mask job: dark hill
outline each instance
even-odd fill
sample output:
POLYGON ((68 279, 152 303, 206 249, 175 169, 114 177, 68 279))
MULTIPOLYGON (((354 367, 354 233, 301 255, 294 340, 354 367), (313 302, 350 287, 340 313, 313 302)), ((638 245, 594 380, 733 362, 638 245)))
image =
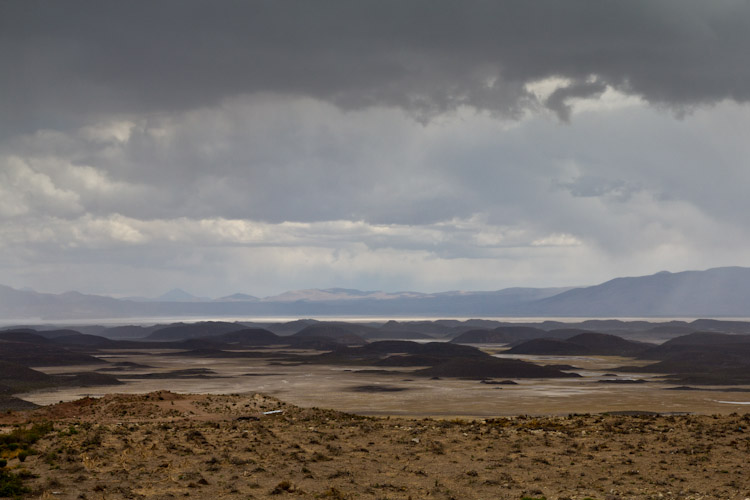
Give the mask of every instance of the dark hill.
POLYGON ((54 387, 84 387, 100 385, 116 385, 122 383, 112 375, 90 372, 86 372, 55 375, 49 375, 20 364, 6 361, 0 361, 0 392, 2 396, 0 400, 0 408, 6 409, 33 406, 29 403, 10 396, 18 393, 54 387))
POLYGON ((76 330, 70 329, 56 329, 48 330, 38 329, 35 333, 46 338, 51 339, 62 336, 66 336, 80 334, 80 332, 76 330))
POLYGON ((429 365, 459 357, 470 359, 489 357, 489 355, 473 347, 440 342, 433 342, 424 344, 408 341, 401 341, 393 340, 375 342, 359 347, 341 347, 332 352, 313 357, 306 357, 306 361, 320 363, 343 364, 377 364, 389 356, 394 358, 389 363, 393 366, 425 366, 421 361, 430 360, 429 365), (420 362, 410 358, 412 356, 420 357, 420 362))
POLYGON ((237 323, 219 322, 199 322, 201 323, 187 324, 181 323, 159 329, 155 331, 146 337, 148 340, 173 341, 205 337, 211 337, 239 330, 245 329, 245 326, 237 323))
POLYGON ((104 361, 90 355, 74 352, 58 346, 42 344, 35 344, 19 342, 0 342, 0 360, 16 363, 29 367, 38 366, 67 366, 85 364, 104 363, 104 361))
POLYGON ((289 338, 283 338, 267 330, 259 328, 249 328, 241 330, 235 331, 219 335, 210 339, 229 344, 238 344, 244 346, 261 346, 286 344, 289 338))
POLYGON ((459 345, 443 342, 417 343, 418 342, 390 340, 392 341, 379 341, 351 350, 364 353, 395 354, 413 354, 448 357, 484 357, 488 355, 476 348, 468 346, 459 345))
POLYGON ((742 343, 750 343, 750 335, 741 335, 710 332, 694 332, 687 335, 680 336, 666 342, 661 346, 688 345, 720 345, 742 343))
POLYGON ((38 387, 51 385, 52 376, 19 364, 7 361, 0 361, 0 384, 10 388, 17 392, 27 390, 31 387, 38 387))
POLYGON ((502 359, 489 356, 485 358, 475 359, 461 358, 450 360, 432 367, 416 371, 415 374, 424 376, 433 377, 467 378, 472 379, 501 378, 553 378, 580 377, 574 373, 566 373, 556 369, 537 365, 516 359, 502 359))
POLYGON ((438 356, 422 355, 417 354, 405 355, 394 354, 382 359, 376 361, 371 364, 382 367, 428 367, 437 365, 446 361, 446 359, 438 356))
POLYGON ((391 339, 434 340, 435 337, 421 332, 405 330, 378 330, 362 334, 362 336, 368 340, 380 340, 391 339))
POLYGON ((290 346, 299 349, 309 349, 323 351, 332 351, 341 348, 343 344, 334 338, 316 337, 298 337, 289 336, 285 337, 282 337, 290 346))
POLYGON ((155 331, 165 327, 161 325, 145 326, 129 325, 105 328, 98 335, 113 339, 141 339, 146 337, 155 331))
POLYGON ((678 325, 668 324, 666 325, 659 325, 649 329, 648 332, 653 333, 659 334, 682 335, 692 333, 697 329, 687 325, 678 325))
POLYGON ((187 357, 225 358, 250 358, 254 359, 259 358, 275 358, 284 357, 280 354, 269 351, 264 352, 223 350, 209 347, 203 347, 190 350, 168 353, 164 356, 187 357))
POLYGON ((686 384, 702 384, 721 385, 750 384, 750 343, 744 344, 731 343, 722 345, 674 345, 672 349, 660 351, 663 360, 645 367, 623 367, 618 371, 664 373, 673 375, 672 382, 686 384))
POLYGON ((591 330, 578 328, 556 328, 548 331, 544 338, 550 338, 555 339, 566 340, 578 335, 592 333, 596 333, 591 330))
POLYGON ((568 342, 564 340, 540 338, 541 339, 533 339, 522 343, 504 352, 510 354, 539 355, 580 355, 591 354, 588 348, 568 342))
MULTIPOLYGON (((448 323, 443 321, 406 321, 402 322, 391 320, 380 326, 379 331, 384 332, 413 332, 431 336, 436 338, 454 334, 456 328, 460 328, 461 322, 452 322, 448 323)), ((472 327, 467 328, 471 329, 472 327)))
POLYGON ((358 327, 350 328, 350 325, 338 324, 330 324, 320 323, 306 327, 292 336, 295 338, 309 338, 314 337, 334 340, 338 343, 344 345, 361 345, 367 343, 365 339, 352 331, 354 329, 360 330, 358 327))
POLYGON ((643 359, 664 360, 677 354, 686 352, 708 350, 715 352, 724 352, 728 354, 735 352, 735 346, 739 346, 745 344, 750 344, 750 335, 736 335, 708 332, 696 332, 694 333, 677 337, 645 351, 639 354, 639 358, 643 359))
POLYGON ((308 326, 318 323, 318 321, 313 319, 301 319, 283 323, 273 323, 264 326, 274 333, 282 336, 291 335, 300 331, 308 326))
POLYGON ((502 344, 506 344, 516 342, 522 340, 529 340, 535 338, 541 338, 550 335, 547 331, 537 328, 526 326, 502 326, 491 330, 472 330, 462 333, 450 341, 454 343, 479 344, 491 344, 495 343, 502 344))
POLYGON ((508 354, 560 355, 600 355, 623 356, 632 356, 642 352, 651 347, 650 345, 629 341, 613 335, 591 332, 587 332, 576 335, 565 340, 549 339, 537 339, 520 344, 508 350, 508 354))
POLYGON ((40 344, 48 343, 49 339, 41 335, 34 330, 24 329, 20 330, 9 330, 0 332, 0 340, 4 341, 15 342, 35 343, 40 344))
POLYGON ((117 342, 101 336, 78 333, 70 335, 55 337, 51 340, 52 343, 66 346, 74 346, 79 347, 79 346, 103 348, 114 348, 117 344, 117 342))
POLYGON ((715 319, 698 319, 693 321, 689 324, 693 329, 695 331, 710 331, 727 333, 750 334, 750 322, 746 321, 717 320, 715 319))
POLYGON ((568 338, 566 341, 573 344, 586 347, 593 353, 599 355, 632 356, 652 347, 652 345, 626 340, 620 337, 614 335, 591 332, 587 332, 568 338))

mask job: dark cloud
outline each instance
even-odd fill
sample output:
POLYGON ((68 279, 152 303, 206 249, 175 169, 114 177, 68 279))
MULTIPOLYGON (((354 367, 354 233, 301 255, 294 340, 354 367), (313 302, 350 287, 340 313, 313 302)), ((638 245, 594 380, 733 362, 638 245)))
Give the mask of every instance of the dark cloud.
POLYGON ((536 100, 523 87, 527 82, 559 76, 579 83, 596 76, 596 84, 577 83, 554 94, 546 103, 564 118, 566 114, 565 97, 590 95, 608 85, 656 103, 682 107, 725 99, 745 101, 750 97, 750 68, 745 61, 750 49, 750 4, 742 1, 650 0, 619 2, 562 1, 508 2, 460 1, 230 1, 164 0, 148 2, 101 0, 59 2, 32 0, 0 3, 0 57, 5 71, 0 83, 3 134, 80 123, 100 114, 183 110, 216 103, 232 95, 267 91, 312 96, 349 108, 384 105, 403 107, 422 119, 464 104, 512 117, 536 100))
POLYGON ((590 82, 576 82, 555 89, 545 101, 546 106, 557 114, 560 120, 568 123, 570 119, 571 107, 568 100, 575 98, 584 98, 597 97, 606 91, 607 87, 603 82, 596 81, 590 82))

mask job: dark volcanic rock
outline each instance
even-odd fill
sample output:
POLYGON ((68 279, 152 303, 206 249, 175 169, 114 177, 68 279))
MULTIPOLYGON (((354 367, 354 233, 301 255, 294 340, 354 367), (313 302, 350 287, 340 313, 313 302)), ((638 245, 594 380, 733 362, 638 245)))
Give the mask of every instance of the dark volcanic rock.
POLYGON ((495 343, 502 344, 506 344, 522 340, 544 337, 548 335, 547 331, 541 329, 525 326, 503 326, 490 330, 471 330, 463 333, 451 340, 452 343, 481 344, 491 344, 495 343))
POLYGON ((730 334, 711 332, 694 332, 687 335, 680 336, 669 340, 661 345, 668 348, 668 347, 680 345, 707 346, 733 344, 750 344, 750 335, 742 334, 730 334))
POLYGON ((569 338, 565 341, 588 348, 593 354, 601 355, 633 356, 650 348, 654 345, 630 341, 614 335, 591 332, 586 332, 569 338))
POLYGON ((420 343, 409 341, 388 340, 371 343, 359 348, 357 352, 377 353, 425 355, 447 357, 484 357, 489 355, 474 347, 459 345, 446 342, 438 342, 420 343))
POLYGON ((188 369, 174 370, 166 372, 155 372, 143 374, 132 374, 122 377, 129 379, 182 379, 205 378, 218 378, 217 373, 213 370, 205 368, 194 368, 192 369, 188 369))
POLYGON ((117 342, 101 336, 78 333, 74 334, 54 337, 50 341, 55 344, 66 346, 106 348, 116 346, 117 342))
POLYGON ((576 355, 591 354, 589 349, 586 347, 570 343, 563 340, 551 339, 534 339, 520 344, 506 351, 507 354, 549 355, 576 355))
POLYGON ((16 363, 25 366, 66 366, 84 364, 104 363, 104 361, 92 356, 85 354, 73 352, 62 347, 54 345, 42 344, 34 344, 22 342, 0 342, 0 360, 16 363))
POLYGON ((436 337, 424 333, 406 330, 378 330, 370 332, 361 335, 366 339, 371 341, 374 340, 396 339, 407 340, 434 340, 436 337))
POLYGON ((4 361, 0 361, 0 384, 11 391, 7 392, 20 392, 34 388, 46 387, 52 385, 52 377, 39 371, 30 368, 16 363, 4 361))
POLYGON ((372 393, 395 392, 400 392, 408 390, 408 388, 386 385, 362 385, 360 386, 355 386, 348 389, 348 390, 353 392, 372 393))
POLYGON ((212 348, 200 348, 191 350, 168 353, 164 354, 165 356, 186 357, 213 358, 277 358, 282 357, 280 353, 266 352, 238 351, 228 351, 212 348))
POLYGON ((632 356, 642 352, 652 347, 651 345, 626 340, 613 335, 591 332, 586 332, 571 337, 566 340, 546 339, 537 339, 522 343, 508 350, 507 354, 563 355, 597 355, 632 356))
POLYGON ((476 379, 499 378, 557 378, 580 377, 574 373, 567 373, 554 369, 515 359, 502 359, 489 356, 481 359, 463 358, 453 359, 432 367, 414 372, 416 374, 429 377, 446 377, 476 379))
POLYGON ((77 373, 54 375, 53 378, 56 385, 75 387, 87 387, 107 385, 119 385, 123 383, 118 379, 115 376, 103 373, 91 372, 79 372, 77 373))
POLYGON ((246 329, 246 326, 238 323, 216 322, 198 322, 200 323, 186 324, 182 323, 173 325, 156 330, 147 337, 148 340, 173 341, 206 337, 212 337, 239 330, 246 329))
POLYGON ((348 325, 319 323, 306 327, 290 337, 297 338, 321 338, 333 340, 342 345, 362 345, 367 343, 365 339, 353 332, 353 328, 348 325))
POLYGON ((0 361, 0 384, 4 389, 3 393, 12 394, 54 387, 85 387, 101 385, 116 385, 121 383, 118 379, 111 375, 93 372, 84 372, 55 375, 49 375, 33 369, 14 363, 0 361))
POLYGON ((49 339, 41 335, 39 335, 37 331, 29 329, 20 329, 18 330, 9 330, 0 332, 0 341, 17 342, 32 343, 41 344, 48 343, 49 339))
POLYGON ((210 339, 229 344, 238 344, 244 346, 257 346, 278 345, 288 343, 288 338, 281 337, 267 330, 259 328, 248 328, 219 335, 210 339))
MULTIPOLYGON (((745 384, 750 384, 750 343, 730 343, 709 345, 701 343, 694 345, 679 342, 672 344, 659 346, 644 353, 641 357, 647 359, 662 359, 658 362, 644 367, 621 367, 618 371, 663 373, 673 375, 670 381, 680 384, 728 385, 745 384)), ((702 336, 692 339, 706 339, 702 336)))

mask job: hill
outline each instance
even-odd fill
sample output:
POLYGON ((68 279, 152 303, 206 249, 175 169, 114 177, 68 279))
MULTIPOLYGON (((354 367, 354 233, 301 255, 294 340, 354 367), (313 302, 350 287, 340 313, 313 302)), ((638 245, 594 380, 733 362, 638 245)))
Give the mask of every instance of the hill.
POLYGON ((750 309, 750 269, 739 267, 727 267, 698 271, 688 271, 676 273, 662 272, 649 276, 617 278, 598 285, 566 291, 558 295, 535 302, 526 312, 531 315, 588 316, 592 317, 643 316, 647 317, 670 316, 685 316, 689 317, 704 316, 745 316, 750 309))
POLYGON ((621 367, 619 371, 660 373, 671 375, 670 380, 676 383, 685 384, 722 385, 750 384, 750 335, 732 335, 710 332, 699 332, 672 339, 662 344, 643 351, 638 358, 659 361, 644 367, 621 367))
POLYGON ((202 322, 189 324, 185 323, 176 324, 159 329, 154 331, 146 337, 147 340, 160 341, 173 341, 215 336, 244 329, 244 325, 236 323, 232 323, 211 321, 212 322, 202 322))
MULTIPOLYGON (((8 454, 7 472, 19 476, 36 497, 69 500, 84 498, 211 498, 428 499, 610 498, 614 499, 743 498, 750 487, 743 433, 750 421, 743 415, 572 415, 561 417, 506 417, 477 420, 418 418, 371 418, 318 408, 300 408, 260 394, 235 395, 183 394, 160 392, 87 398, 25 412, 0 415, 0 427, 23 423, 26 429, 36 424, 40 438, 22 463, 14 452, 8 454)), ((17 435, 3 434, 3 442, 12 442, 17 435)))
POLYGON ((39 366, 66 366, 104 363, 104 361, 92 356, 86 354, 74 352, 60 346, 44 344, 21 342, 6 342, 0 342, 0 361, 6 361, 30 367, 39 366))
POLYGON ((543 338, 545 339, 537 339, 519 344, 505 352, 509 354, 565 355, 598 355, 621 356, 634 356, 647 350, 654 345, 625 340, 617 336, 593 332, 583 332, 563 340, 543 338))
POLYGON ((291 336, 296 339, 320 338, 332 340, 343 345, 360 345, 365 344, 368 342, 355 332, 362 331, 362 327, 358 325, 342 324, 317 323, 306 327, 291 336))
POLYGON ((399 367, 428 366, 428 368, 409 373, 421 376, 478 379, 495 378, 551 378, 574 377, 579 375, 566 373, 554 368, 540 366, 520 360, 496 358, 474 347, 443 342, 419 343, 408 341, 379 341, 359 347, 343 347, 332 352, 314 356, 299 357, 302 362, 325 364, 364 365, 399 367))
POLYGON ((248 329, 237 330, 214 336, 209 338, 218 342, 222 342, 228 344, 236 344, 242 346, 261 346, 285 344, 288 339, 279 336, 267 330, 259 328, 246 328, 248 329))
POLYGON ((451 340, 452 343, 471 344, 510 344, 538 338, 565 338, 569 336, 575 335, 578 331, 548 331, 538 328, 527 326, 502 326, 491 330, 471 330, 463 333, 451 340))

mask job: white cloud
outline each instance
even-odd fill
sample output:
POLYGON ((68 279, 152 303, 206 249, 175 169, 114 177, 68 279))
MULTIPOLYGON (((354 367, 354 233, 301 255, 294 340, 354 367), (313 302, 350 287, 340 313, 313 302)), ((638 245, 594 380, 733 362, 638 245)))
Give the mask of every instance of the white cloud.
POLYGON ((750 263, 744 250, 750 242, 750 203, 743 194, 750 177, 746 164, 750 149, 740 131, 750 125, 750 110, 727 104, 697 110, 679 122, 669 113, 650 110, 643 104, 581 108, 573 102, 574 121, 566 125, 543 113, 508 122, 465 108, 422 125, 396 109, 372 109, 346 112, 316 100, 264 95, 235 98, 218 105, 175 114, 106 121, 68 132, 41 132, 3 143, 0 191, 0 282, 46 289, 44 283, 90 291, 106 289, 99 276, 109 276, 122 293, 156 293, 176 285, 213 296, 240 291, 265 295, 291 288, 334 286, 388 290, 495 289, 507 286, 537 286, 591 283, 617 275, 750 263))
POLYGON ((22 158, 14 156, 0 157, 0 217, 13 217, 27 215, 43 211, 65 215, 81 212, 83 208, 80 203, 80 199, 76 192, 59 187, 51 177, 22 158))

